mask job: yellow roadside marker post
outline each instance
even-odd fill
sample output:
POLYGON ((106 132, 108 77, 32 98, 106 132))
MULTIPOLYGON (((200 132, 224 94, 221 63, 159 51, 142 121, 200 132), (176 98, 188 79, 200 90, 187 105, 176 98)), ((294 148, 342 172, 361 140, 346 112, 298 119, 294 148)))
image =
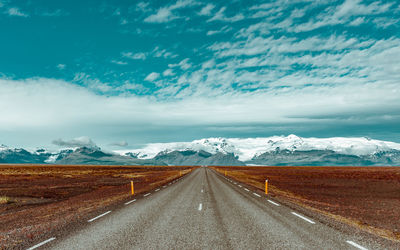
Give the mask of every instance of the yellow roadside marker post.
POLYGON ((182 171, 180 171, 180 178, 182 175, 182 171))
POLYGON ((134 195, 134 185, 132 180, 131 183, 131 194, 134 195))
POLYGON ((267 196, 268 192, 268 179, 266 179, 265 182, 265 193, 267 196))
POLYGON ((227 171, 225 169, 225 176, 227 176, 227 171))

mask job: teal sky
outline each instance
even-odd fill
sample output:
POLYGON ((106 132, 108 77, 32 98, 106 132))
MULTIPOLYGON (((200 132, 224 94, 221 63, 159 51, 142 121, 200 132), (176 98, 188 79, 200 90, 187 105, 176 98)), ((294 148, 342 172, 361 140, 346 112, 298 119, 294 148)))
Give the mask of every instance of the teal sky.
POLYGON ((48 146, 55 138, 69 139, 86 135, 104 147, 114 148, 118 144, 135 147, 150 142, 184 141, 208 137, 256 137, 293 134, 306 137, 361 136, 400 142, 400 7, 397 1, 368 1, 356 0, 334 1, 321 0, 235 1, 203 1, 189 0, 167 1, 48 1, 40 0, 30 1, 0 0, 0 143, 12 146, 48 146))

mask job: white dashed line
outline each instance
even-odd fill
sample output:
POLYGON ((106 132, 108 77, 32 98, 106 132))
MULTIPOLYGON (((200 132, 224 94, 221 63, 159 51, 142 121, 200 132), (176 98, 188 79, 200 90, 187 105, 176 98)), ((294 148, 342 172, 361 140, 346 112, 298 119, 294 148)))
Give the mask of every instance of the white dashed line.
POLYGON ((163 186, 163 188, 166 188, 166 186, 163 186))
POLYGON ((143 196, 145 197, 151 194, 152 193, 148 193, 143 196))
POLYGON ((135 199, 133 200, 132 200, 128 202, 125 203, 125 205, 127 205, 137 200, 135 199))
POLYGON ((276 206, 280 206, 281 205, 271 200, 267 200, 268 202, 276 206))
POLYGON ((350 240, 346 241, 347 243, 359 249, 364 250, 368 250, 368 249, 352 241, 348 241, 350 240))
POLYGON ((241 187, 243 186, 239 185, 237 186, 241 187))
POLYGON ((294 212, 291 212, 292 214, 308 222, 312 224, 315 224, 315 222, 305 217, 294 212))
POLYGON ((203 189, 202 188, 201 193, 203 193, 203 189))
POLYGON ((235 185, 238 183, 234 182, 235 185))
POLYGON ((156 189, 155 192, 159 191, 161 189, 156 189))
POLYGON ((54 237, 50 238, 42 242, 27 249, 28 250, 36 249, 37 248, 47 243, 56 239, 57 238, 54 237))
POLYGON ((202 203, 200 203, 198 209, 200 212, 202 209, 202 203))
POLYGON ((246 188, 243 189, 248 192, 250 191, 250 190, 246 188))
POLYGON ((87 221, 90 222, 91 222, 97 219, 110 213, 111 213, 111 209, 110 211, 108 211, 100 215, 89 220, 87 221))
POLYGON ((252 194, 256 195, 254 196, 261 197, 259 194, 255 193, 252 194))

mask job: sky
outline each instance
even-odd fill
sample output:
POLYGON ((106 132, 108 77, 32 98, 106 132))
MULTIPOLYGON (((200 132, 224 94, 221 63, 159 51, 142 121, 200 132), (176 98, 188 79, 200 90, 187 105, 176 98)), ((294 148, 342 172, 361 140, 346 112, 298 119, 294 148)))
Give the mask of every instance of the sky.
POLYGON ((0 0, 0 144, 16 147, 58 147, 79 137, 106 148, 136 148, 152 142, 188 141, 208 137, 235 137, 240 138, 295 134, 303 137, 361 136, 400 142, 400 6, 396 0, 375 1, 357 0, 331 1, 324 0, 226 1, 175 0, 171 1, 95 0, 80 1, 70 0, 38 0, 32 1, 0 0))

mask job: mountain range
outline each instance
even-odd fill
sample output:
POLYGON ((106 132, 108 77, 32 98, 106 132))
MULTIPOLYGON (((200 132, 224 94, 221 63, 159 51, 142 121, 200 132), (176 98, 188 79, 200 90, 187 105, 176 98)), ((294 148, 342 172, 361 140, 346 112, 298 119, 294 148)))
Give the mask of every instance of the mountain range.
POLYGON ((30 151, 23 149, 13 149, 3 145, 0 146, 0 163, 53 164, 81 164, 104 165, 237 165, 269 165, 288 166, 292 165, 331 166, 400 166, 400 143, 376 140, 363 137, 304 138, 293 135, 287 136, 277 136, 261 138, 209 138, 188 142, 156 143, 148 144, 144 147, 139 149, 110 151, 105 151, 94 145, 63 149, 57 152, 50 152, 44 149, 30 151))

